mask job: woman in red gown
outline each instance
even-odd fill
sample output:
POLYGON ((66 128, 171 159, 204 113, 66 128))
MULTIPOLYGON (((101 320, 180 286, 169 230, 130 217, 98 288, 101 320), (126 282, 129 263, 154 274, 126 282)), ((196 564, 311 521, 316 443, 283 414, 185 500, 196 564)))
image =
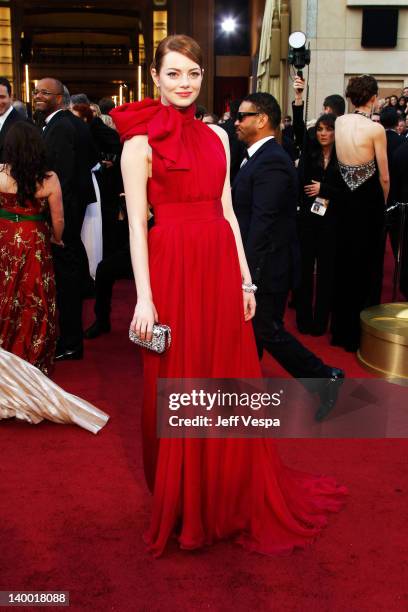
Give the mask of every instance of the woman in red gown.
POLYGON ((8 132, 4 145, 4 157, 8 162, 0 166, 0 346, 36 366, 45 373, 49 373, 55 351, 56 327, 55 281, 50 244, 51 239, 57 244, 62 245, 61 239, 64 225, 61 189, 57 175, 48 171, 43 141, 36 128, 26 122, 17 122, 8 132), (48 223, 48 210, 51 214, 53 236, 48 223))
POLYGON ((216 126, 208 126, 194 119, 195 105, 203 76, 201 51, 196 42, 185 36, 171 36, 162 41, 157 49, 152 75, 162 100, 127 104, 111 112, 124 144, 122 168, 128 208, 132 255, 138 299, 131 327, 142 339, 150 339, 153 322, 161 321, 171 327, 173 340, 171 348, 161 356, 144 350, 144 401, 142 423, 146 481, 153 494, 152 523, 145 537, 151 551, 159 557, 177 524, 180 547, 194 549, 221 539, 233 537, 247 548, 265 553, 283 552, 304 546, 312 540, 326 522, 326 512, 340 509, 345 493, 344 487, 338 487, 332 478, 311 476, 288 469, 282 465, 271 440, 239 439, 156 439, 156 378, 255 378, 261 375, 251 322, 255 309, 254 294, 243 291, 242 284, 251 285, 251 279, 231 201, 228 166, 229 157, 226 133, 216 126), (154 208, 155 225, 147 236, 147 203, 154 208))

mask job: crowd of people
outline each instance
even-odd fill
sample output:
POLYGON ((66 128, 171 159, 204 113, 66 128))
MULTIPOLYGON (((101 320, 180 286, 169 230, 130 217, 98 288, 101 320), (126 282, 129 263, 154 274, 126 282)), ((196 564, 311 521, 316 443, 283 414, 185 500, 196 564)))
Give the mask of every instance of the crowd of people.
MULTIPOLYGON (((83 93, 70 95, 66 87, 55 78, 42 79, 33 92, 33 118, 28 120, 25 105, 12 99, 10 82, 0 77, 0 142, 1 176, 8 176, 8 183, 3 185, 1 212, 4 226, 0 238, 8 247, 2 249, 1 271, 8 282, 1 303, 0 341, 2 346, 49 372, 53 360, 80 359, 83 354, 83 338, 92 339, 109 332, 112 289, 117 278, 133 278, 126 209, 120 166, 122 146, 110 112, 115 108, 111 98, 102 98, 97 105, 83 93), (82 302, 84 297, 95 297, 95 321, 86 331, 82 327, 82 302), (64 206, 65 228, 63 234, 55 225, 56 187, 60 188, 59 207, 64 206), (16 258, 15 249, 25 249, 37 263, 27 279, 25 256, 16 258), (33 304, 38 304, 36 320, 39 326, 26 326, 33 304), (27 246, 38 245, 37 234, 43 236, 43 255, 27 246), (53 184, 54 192, 44 197, 43 187, 53 184), (21 292, 31 295, 32 303, 29 307, 21 292), (10 222, 11 214, 20 220, 18 226, 10 222), (52 232, 48 233, 47 213, 52 232), (18 238, 11 236, 18 227, 18 238)), ((385 241, 388 232, 396 256, 399 242, 399 210, 392 204, 405 198, 404 165, 408 144, 405 135, 405 117, 408 87, 398 96, 378 100, 376 80, 368 76, 354 82, 354 87, 365 87, 362 95, 354 93, 352 81, 346 94, 355 108, 354 115, 345 115, 345 99, 339 94, 328 95, 323 104, 323 114, 307 129, 304 122, 303 79, 297 78, 294 84, 293 120, 288 114, 280 122, 276 137, 296 167, 298 187, 295 243, 300 255, 293 265, 290 287, 285 285, 285 292, 291 289, 299 333, 319 336, 330 330, 333 344, 355 352, 359 344, 359 313, 363 308, 380 302, 385 241), (379 182, 370 176, 375 193, 362 194, 363 190, 347 183, 352 166, 373 163, 379 172, 379 182), (363 134, 362 141, 341 143, 340 121, 355 122, 363 134), (355 229, 355 246, 351 249, 350 218, 355 229), (384 215, 384 201, 394 212, 384 215), (368 199, 372 203, 366 211, 361 202, 368 199), (346 163, 338 160, 339 146, 346 163), (384 185, 389 179, 391 187, 386 191, 384 185), (371 259, 363 263, 364 253, 371 259), (375 215, 373 201, 378 203, 375 215)), ((232 185, 248 155, 248 143, 242 137, 240 111, 241 100, 234 100, 220 120, 203 107, 196 106, 195 119, 206 124, 219 126, 227 133, 230 149, 230 179, 232 185)), ((404 253, 400 291, 408 295, 407 257, 404 253)), ((273 317, 270 312, 264 319, 283 323, 284 305, 273 317)), ((295 376, 310 376, 307 372, 288 366, 295 376)), ((156 222, 150 212, 150 227, 156 222)), ((280 361, 275 348, 270 351, 280 361)))
POLYGON ((115 106, 110 98, 102 99, 99 104, 91 104, 85 93, 71 96, 61 82, 53 78, 41 79, 33 92, 33 118, 29 119, 13 107, 11 85, 7 79, 0 77, 0 151, 2 184, 1 191, 0 222, 1 260, 0 269, 4 288, 0 302, 0 345, 48 373, 53 360, 78 359, 83 355, 82 299, 95 293, 94 279, 98 264, 116 253, 126 239, 121 228, 123 224, 123 207, 120 195, 123 190, 120 169, 121 146, 118 134, 108 113, 115 106))
MULTIPOLYGON (((350 79, 346 93, 355 111, 345 114, 345 99, 336 93, 323 101, 323 113, 309 129, 304 122, 303 79, 296 78, 293 117, 282 117, 278 102, 270 93, 252 93, 233 103, 219 125, 215 116, 195 106, 203 77, 202 52, 190 37, 173 35, 158 44, 151 75, 161 97, 115 107, 109 98, 93 104, 84 93, 72 95, 57 78, 41 78, 33 92, 33 121, 12 107, 11 83, 0 77, 0 346, 49 373, 53 360, 82 359, 84 341, 109 332, 112 289, 115 279, 134 276, 138 298, 130 328, 142 343, 151 341, 155 323, 170 325, 173 338, 171 348, 163 355, 144 350, 144 398, 142 424, 146 482, 153 495, 152 521, 145 539, 154 555, 161 555, 175 527, 181 547, 191 549, 234 535, 246 548, 269 554, 307 545, 323 527, 327 512, 340 510, 346 491, 331 479, 293 471, 281 463, 272 440, 228 439, 158 439, 156 425, 156 385, 158 378, 261 378, 260 360, 265 349, 318 400, 317 421, 324 419, 333 408, 345 372, 322 361, 285 329, 285 311, 291 290, 300 333, 322 335, 330 329, 332 343, 354 353, 359 346, 361 309, 381 301, 387 206, 408 198, 406 163, 408 141, 397 129, 405 110, 403 98, 383 102, 378 121, 372 119, 379 89, 375 78, 366 75, 350 79), (82 301, 95 293, 95 322, 84 332, 82 325, 82 301)), ((398 215, 388 228, 396 249, 398 215)))

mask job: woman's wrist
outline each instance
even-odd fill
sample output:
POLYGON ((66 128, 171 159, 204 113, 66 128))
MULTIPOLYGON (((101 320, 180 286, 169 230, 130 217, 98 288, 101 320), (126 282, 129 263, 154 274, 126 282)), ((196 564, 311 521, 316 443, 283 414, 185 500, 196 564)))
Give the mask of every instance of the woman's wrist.
POLYGON ((255 293, 257 290, 257 286, 251 282, 249 283, 242 282, 242 290, 246 293, 255 293))

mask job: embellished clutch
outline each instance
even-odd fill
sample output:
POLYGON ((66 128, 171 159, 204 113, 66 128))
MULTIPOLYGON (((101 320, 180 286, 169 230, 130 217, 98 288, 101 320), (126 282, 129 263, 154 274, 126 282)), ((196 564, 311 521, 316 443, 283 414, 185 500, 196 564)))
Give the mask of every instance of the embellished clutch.
POLYGON ((161 324, 154 324, 152 330, 152 337, 151 341, 146 341, 142 340, 129 328, 129 339, 136 344, 142 347, 153 351, 159 353, 163 353, 166 349, 170 347, 171 343, 171 330, 169 326, 161 324))

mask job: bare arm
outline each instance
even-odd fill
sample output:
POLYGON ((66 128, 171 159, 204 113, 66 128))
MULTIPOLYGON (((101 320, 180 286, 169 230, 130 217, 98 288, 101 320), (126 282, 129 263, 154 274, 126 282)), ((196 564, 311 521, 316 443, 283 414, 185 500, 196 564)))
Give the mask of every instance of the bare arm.
POLYGON ((48 179, 47 178, 45 188, 47 191, 48 202, 51 216, 52 228, 53 231, 52 242, 62 246, 62 238, 64 227, 64 215, 62 194, 60 182, 56 174, 53 172, 48 179))
POLYGON ((385 202, 387 202, 390 186, 389 172, 388 167, 386 134, 384 128, 381 126, 375 126, 378 128, 374 137, 374 150, 379 172, 379 178, 384 195, 385 202))
MULTIPOLYGON (((208 125, 220 138, 223 144, 225 150, 227 161, 227 168, 225 181, 222 196, 222 201, 224 216, 231 226, 234 236, 237 250, 241 273, 243 283, 252 283, 249 267, 246 258, 241 235, 238 222, 233 209, 229 176, 230 160, 229 143, 227 133, 221 127, 214 125, 208 125)), ((248 320, 254 316, 256 303, 255 302, 254 294, 244 292, 244 312, 245 320, 248 320)))
POLYGON ((137 294, 137 302, 134 315, 130 326, 140 338, 150 340, 153 323, 158 321, 158 315, 153 303, 149 271, 147 233, 147 185, 149 165, 149 146, 146 136, 135 136, 129 140, 125 142, 121 159, 121 165, 129 223, 130 244, 132 263, 135 279, 137 294))

